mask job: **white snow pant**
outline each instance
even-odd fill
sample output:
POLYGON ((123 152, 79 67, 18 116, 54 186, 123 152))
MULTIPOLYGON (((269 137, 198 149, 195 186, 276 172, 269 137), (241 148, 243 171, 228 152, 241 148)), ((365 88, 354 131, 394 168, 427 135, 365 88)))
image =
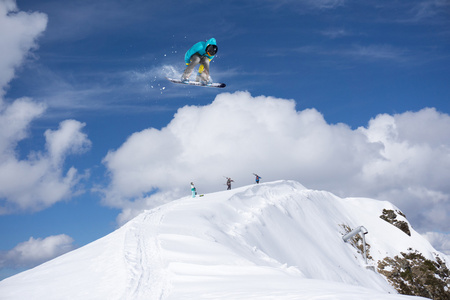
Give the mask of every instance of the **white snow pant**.
POLYGON ((182 78, 185 79, 189 79, 194 68, 199 64, 201 64, 200 68, 199 69, 200 80, 205 81, 209 81, 210 79, 210 74, 209 69, 210 61, 209 57, 201 56, 197 53, 193 54, 190 59, 190 64, 188 65, 183 73, 182 78))

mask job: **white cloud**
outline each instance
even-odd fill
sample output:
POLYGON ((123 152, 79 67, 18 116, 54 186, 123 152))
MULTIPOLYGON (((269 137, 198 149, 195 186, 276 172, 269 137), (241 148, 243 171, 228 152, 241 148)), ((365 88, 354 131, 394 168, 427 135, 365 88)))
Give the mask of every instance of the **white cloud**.
POLYGON ((91 143, 85 134, 81 132, 85 124, 72 120, 62 121, 58 130, 46 130, 45 135, 47 152, 31 151, 27 157, 23 159, 23 149, 18 149, 19 142, 27 138, 31 122, 44 113, 46 106, 26 98, 18 99, 9 103, 3 102, 3 96, 6 86, 13 77, 16 68, 20 66, 33 49, 37 47, 35 40, 45 29, 47 22, 47 16, 41 13, 32 13, 18 12, 15 1, 0 1, 0 138, 0 215, 22 211, 36 211, 47 207, 61 200, 69 198, 76 192, 76 185, 82 178, 73 167, 65 170, 63 164, 67 155, 82 153, 88 149, 91 143))
MULTIPOLYGON (((313 109, 295 112, 295 101, 284 100, 268 97, 252 97, 249 93, 239 92, 234 94, 220 94, 211 105, 202 107, 188 106, 179 109, 171 123, 161 130, 149 129, 134 134, 116 151, 109 153, 104 161, 112 175, 111 193, 127 198, 138 197, 154 188, 165 190, 183 186, 185 182, 193 180, 201 181, 212 190, 221 188, 223 183, 217 183, 225 176, 235 176, 238 182, 244 183, 252 172, 260 172, 268 174, 274 179, 300 173, 308 173, 309 178, 319 177, 318 166, 328 166, 332 170, 339 173, 355 168, 352 173, 358 173, 359 163, 354 163, 355 159, 354 154, 347 151, 348 145, 339 140, 340 136, 346 136, 350 142, 359 145, 364 145, 365 135, 358 133, 351 135, 351 130, 343 124, 328 126, 320 113, 313 109)), ((369 152, 368 155, 376 155, 377 145, 366 147, 354 147, 360 151, 369 152)))
POLYGON ((15 1, 11 0, 0 1, 0 58, 0 98, 4 93, 4 89, 14 75, 15 70, 29 54, 29 51, 38 47, 34 40, 45 30, 47 23, 47 17, 45 14, 36 12, 32 13, 18 12, 15 1))
POLYGON ((421 1, 414 5, 411 11, 414 16, 414 21, 420 21, 424 19, 432 19, 441 14, 447 22, 448 20, 448 10, 450 7, 450 3, 446 0, 424 0, 426 1, 421 1))
POLYGON ((60 123, 60 129, 56 131, 48 130, 45 133, 47 143, 47 147, 49 154, 55 165, 59 166, 64 160, 66 155, 71 154, 80 154, 85 152, 89 150, 91 143, 86 134, 82 133, 81 130, 86 124, 73 120, 66 120, 60 123))
POLYGON ((425 231, 449 228, 450 192, 450 116, 430 108, 396 115, 378 115, 367 126, 354 130, 344 124, 328 124, 320 113, 312 108, 296 112, 295 101, 262 96, 253 97, 248 92, 222 93, 210 104, 205 106, 187 106, 180 108, 170 123, 160 130, 151 128, 132 134, 120 148, 110 152, 103 160, 111 175, 111 183, 104 191, 104 204, 124 209, 118 221, 123 222, 142 210, 189 194, 189 182, 194 181, 200 194, 226 189, 224 176, 233 177, 236 187, 253 183, 253 172, 260 174, 264 181, 283 179, 294 179, 311 188, 329 190, 341 196, 362 196, 391 201, 404 211, 416 229, 425 231))
POLYGON ((34 119, 40 116, 45 110, 45 106, 34 102, 27 98, 23 98, 17 100, 10 105, 3 105, 0 109, 0 155, 10 155, 19 141, 26 137, 29 123, 34 119))
POLYGON ((440 249, 440 251, 447 255, 450 255, 450 233, 429 232, 427 232, 422 236, 425 237, 436 249, 440 249))
POLYGON ((51 236, 44 238, 45 239, 39 238, 36 239, 32 237, 27 241, 20 243, 15 247, 8 251, 0 252, 0 268, 8 267, 10 268, 33 267, 46 261, 61 255, 74 249, 73 240, 71 237, 61 233, 61 235, 51 236))
POLYGON ((450 202, 450 155, 450 115, 442 114, 431 108, 427 108, 417 112, 408 112, 391 116, 383 114, 370 121, 368 128, 359 129, 366 134, 370 141, 383 145, 383 149, 380 153, 384 159, 365 164, 365 171, 362 177, 367 186, 372 186, 371 192, 374 196, 386 199, 398 205, 407 213, 407 217, 413 220, 416 226, 423 230, 430 230, 434 228, 445 230, 449 228, 450 202))
POLYGON ((29 100, 17 100, 2 111, 0 110, 0 135, 0 214, 8 214, 23 211, 37 211, 48 207, 59 201, 70 198, 73 194, 78 192, 76 186, 83 177, 72 167, 64 171, 63 162, 67 154, 81 153, 89 149, 91 143, 85 134, 80 131, 86 124, 73 120, 67 120, 60 123, 60 127, 56 131, 49 130, 45 131, 47 152, 34 151, 30 153, 27 159, 19 159, 15 149, 18 142, 27 137, 26 133, 32 119, 40 115, 45 110, 42 106, 29 100))

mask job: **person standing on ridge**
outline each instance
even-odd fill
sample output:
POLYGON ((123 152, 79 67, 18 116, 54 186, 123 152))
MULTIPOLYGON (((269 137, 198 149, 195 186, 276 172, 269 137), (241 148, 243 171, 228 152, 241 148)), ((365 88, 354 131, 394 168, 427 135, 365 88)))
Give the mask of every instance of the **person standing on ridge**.
POLYGON ((261 177, 258 175, 254 173, 252 174, 255 175, 255 180, 256 184, 259 184, 261 177))
POLYGON ((212 83, 210 76, 210 67, 209 69, 210 62, 216 54, 218 49, 215 38, 212 38, 206 41, 201 41, 195 44, 186 52, 185 57, 185 62, 187 66, 182 75, 181 80, 183 83, 187 83, 196 65, 200 64, 200 65, 196 79, 196 81, 207 85, 212 83))
POLYGON ((193 182, 191 182, 191 186, 192 196, 194 199, 195 197, 197 193, 196 194, 196 189, 193 182))
POLYGON ((231 190, 231 182, 235 182, 230 178, 226 177, 227 179, 227 184, 226 182, 227 186, 227 190, 231 190))

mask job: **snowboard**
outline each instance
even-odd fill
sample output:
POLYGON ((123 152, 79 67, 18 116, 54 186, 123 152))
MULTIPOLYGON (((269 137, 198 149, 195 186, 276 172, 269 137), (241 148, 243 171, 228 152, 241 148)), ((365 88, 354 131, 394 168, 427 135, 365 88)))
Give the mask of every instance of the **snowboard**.
POLYGON ((192 81, 188 81, 187 83, 183 83, 180 79, 174 79, 166 77, 167 79, 173 83, 180 84, 191 85, 196 86, 207 87, 218 88, 222 88, 226 87, 226 84, 224 83, 213 83, 209 85, 201 83, 202 82, 192 81))

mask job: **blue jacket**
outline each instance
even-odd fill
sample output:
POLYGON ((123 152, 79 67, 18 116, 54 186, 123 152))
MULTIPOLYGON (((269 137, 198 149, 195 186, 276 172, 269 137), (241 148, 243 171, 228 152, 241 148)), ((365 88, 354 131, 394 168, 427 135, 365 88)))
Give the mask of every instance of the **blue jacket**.
POLYGON ((211 61, 212 60, 214 56, 210 56, 206 53, 206 49, 208 45, 217 45, 216 42, 215 38, 212 38, 206 41, 201 41, 195 44, 186 52, 185 57, 185 61, 187 65, 188 63, 189 65, 191 56, 197 53, 202 56, 208 57, 211 61))

